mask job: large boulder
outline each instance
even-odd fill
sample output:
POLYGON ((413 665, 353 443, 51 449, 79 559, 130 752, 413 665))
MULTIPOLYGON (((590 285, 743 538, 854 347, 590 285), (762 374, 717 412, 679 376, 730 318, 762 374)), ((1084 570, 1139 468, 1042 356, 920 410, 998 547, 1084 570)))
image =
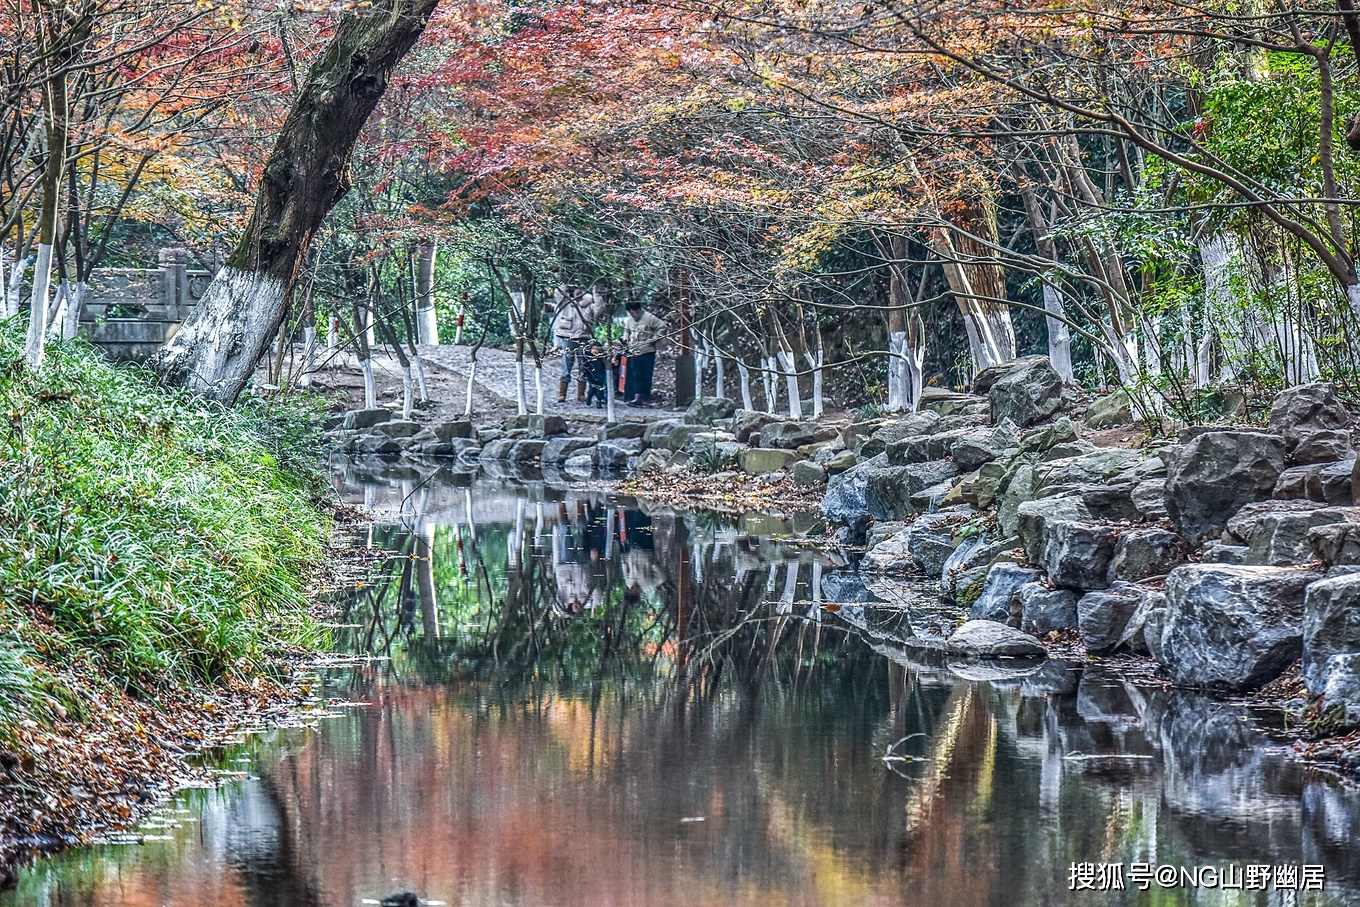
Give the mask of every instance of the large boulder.
POLYGON ((1108 575, 1118 536, 1116 527, 1092 522, 1047 519, 1043 531, 1043 564, 1052 582, 1057 585, 1082 590, 1103 589, 1109 585, 1108 575))
POLYGON ((761 431, 770 424, 780 421, 779 417, 769 413, 760 411, 740 409, 735 412, 732 418, 732 425, 731 429, 737 441, 744 444, 749 442, 752 434, 761 431))
POLYGON ((1246 431, 1206 431, 1196 435, 1170 455, 1166 485, 1166 509, 1177 529, 1192 542, 1198 542, 1210 533, 1222 530, 1230 518, 1246 504, 1269 499, 1285 463, 1285 442, 1278 436, 1246 431))
POLYGON ((894 465, 905 465, 943 459, 952 455, 954 444, 974 433, 977 429, 964 426, 922 435, 918 435, 890 442, 887 447, 889 462, 894 465))
POLYGON ((1308 543, 1314 557, 1321 562, 1323 569, 1328 569, 1338 565, 1353 565, 1360 564, 1360 522, 1340 522, 1322 525, 1308 530, 1308 543))
POLYGON ((542 439, 523 439, 515 442, 513 446, 504 458, 507 462, 520 464, 540 461, 544 448, 548 442, 542 439))
POLYGON ((569 430, 567 423, 564 417, 555 414, 541 415, 534 414, 528 417, 526 428, 531 438, 538 439, 546 439, 567 434, 569 430))
POLYGON ((871 472, 888 466, 886 454, 880 454, 862 462, 830 479, 821 506, 824 516, 832 522, 849 525, 861 518, 869 515, 866 493, 868 477, 871 472))
POLYGON ((1060 488, 1103 484, 1145 461, 1148 457, 1140 451, 1122 448, 1098 448, 1075 456, 1043 461, 1035 467, 1035 495, 1042 496, 1060 488))
POLYGON ((1159 479, 1149 479, 1135 483, 1130 492, 1130 500, 1138 512, 1140 518, 1146 521, 1155 522, 1166 518, 1168 514, 1165 505, 1165 478, 1159 479))
POLYGON ((986 416, 989 410, 989 403, 986 397, 953 392, 943 388, 933 387, 925 387, 918 401, 918 411, 928 411, 935 412, 944 417, 955 416, 973 417, 986 416))
POLYGON ((449 442, 455 439, 471 439, 473 435, 473 426, 470 420, 464 419, 457 419, 443 422, 433 427, 433 431, 438 441, 449 442))
POLYGON ((1360 653, 1360 573, 1320 580, 1310 585, 1306 592, 1302 625, 1302 671, 1305 683, 1313 693, 1321 691, 1321 668, 1332 655, 1360 653))
POLYGON ((1119 536, 1109 565, 1108 579, 1111 584, 1118 581, 1135 582, 1152 577, 1166 575, 1172 569, 1185 561, 1186 553, 1184 540, 1176 534, 1159 528, 1129 530, 1119 536))
POLYGON ((644 438, 649 427, 648 423, 642 422, 625 421, 619 422, 607 423, 600 428, 598 434, 598 441, 610 441, 631 438, 644 438))
POLYGON ((360 435, 351 442, 350 449, 355 455, 389 456, 399 454, 402 450, 401 444, 398 440, 380 435, 360 435))
POLYGON ((413 420, 391 419, 376 425, 372 428, 372 433, 395 439, 409 438, 419 433, 423 428, 422 424, 413 420))
POLYGON ((1019 442, 1018 433, 1011 422, 1003 422, 993 428, 979 428, 968 432, 954 440, 949 453, 961 471, 971 471, 1004 455, 1006 451, 1016 448, 1019 442))
POLYGON ((1292 461, 1297 464, 1320 464, 1331 463, 1354 457, 1355 453, 1351 441, 1351 431, 1347 429, 1313 429, 1301 432, 1291 454, 1292 461))
POLYGON ((806 445, 828 440, 836 436, 837 430, 823 425, 817 422, 781 421, 767 424, 760 431, 760 442, 762 447, 795 450, 806 445))
POLYGON ((968 519, 963 514, 949 512, 939 512, 922 515, 911 524, 909 548, 913 560, 919 570, 930 576, 940 576, 943 566, 957 545, 952 533, 968 519))
MULTIPOLYGON (((878 427, 864 437, 858 438, 852 436, 855 425, 848 427, 843 434, 847 449, 854 449, 861 458, 868 458, 885 452, 890 444, 909 438, 932 433, 941 422, 942 418, 938 413, 927 411, 918 411, 909 414, 896 421, 878 427)), ((955 428, 960 426, 950 425, 955 428)))
POLYGON ((623 438, 612 441, 602 442, 591 448, 594 466, 603 469, 623 469, 628 467, 630 458, 638 457, 643 451, 645 442, 638 438, 623 438))
POLYGON ((1321 503, 1298 500, 1271 500, 1247 504, 1229 519, 1222 535, 1222 540, 1225 544, 1244 545, 1256 534, 1257 526, 1267 518, 1281 515, 1309 513, 1324 508, 1321 503))
POLYGON ((1020 606, 1020 630, 1036 635, 1078 627, 1077 595, 1069 589, 1053 588, 1038 582, 1025 583, 1017 592, 1020 606))
POLYGON ((544 465, 556 465, 564 463, 568 458, 581 451, 591 447, 595 443, 592 439, 576 437, 558 437, 550 440, 543 445, 541 453, 541 458, 544 465))
POLYGON ((479 453, 479 460, 483 462, 501 462, 508 461, 509 455, 514 446, 521 439, 505 437, 484 444, 479 453))
POLYGON ((1020 440, 1018 445, 1020 453, 1044 453, 1060 444, 1070 443, 1078 440, 1078 432, 1071 419, 1066 416, 1060 416, 1048 425, 1028 431, 1020 440))
POLYGON ((1094 430, 1103 430, 1132 425, 1134 421, 1134 416, 1131 397, 1126 390, 1120 389, 1107 396, 1098 398, 1091 403, 1086 412, 1085 422, 1088 427, 1094 430))
POLYGON ((890 466, 869 472, 866 478, 865 498, 869 513, 876 519, 902 519, 918 511, 911 499, 915 494, 949 479, 957 474, 957 467, 949 460, 903 466, 890 466))
POLYGON ((1063 382, 1046 357, 1032 357, 1017 361, 1011 369, 993 383, 988 393, 991 417, 994 424, 1000 424, 1007 419, 1022 429, 1050 417, 1061 407, 1063 399, 1063 382))
POLYGON ((796 453, 790 450, 762 448, 746 448, 739 451, 737 455, 738 462, 742 470, 752 475, 763 475, 789 468, 797 459, 796 453))
POLYGON ((1013 599, 1022 586, 1037 581, 1040 575, 1038 570, 1008 563, 998 563, 989 569, 980 595, 971 607, 969 616, 971 620, 988 620, 1008 623, 1011 619, 1013 599))
POLYGON ((1224 691, 1241 692, 1256 689, 1278 676, 1303 650, 1304 599, 1307 586, 1321 578, 1319 573, 1294 568, 1192 564, 1174 569, 1168 577, 1165 588, 1166 608, 1161 642, 1162 662, 1176 682, 1184 685, 1224 691))
POLYGON ((820 487, 826 484, 828 476, 826 470, 821 466, 810 460, 802 460, 793 464, 791 474, 795 484, 804 487, 820 487))
POLYGON ((892 572, 909 570, 914 566, 910 555, 910 544, 912 532, 910 528, 904 528, 872 545, 860 562, 860 569, 869 572, 892 572))
POLYGON ((718 397, 699 396, 694 398, 687 409, 684 415, 685 422, 694 425, 711 425, 718 420, 732 418, 736 412, 737 406, 733 401, 726 398, 718 397))
POLYGON ((1357 459, 1353 457, 1330 463, 1317 463, 1292 467, 1283 471, 1277 481, 1272 494, 1273 498, 1280 500, 1304 500, 1334 505, 1348 505, 1354 501, 1354 475, 1357 459))
POLYGON ((951 655, 969 658, 996 658, 1000 657, 1043 658, 1047 653, 1043 645, 1032 636, 1002 623, 984 620, 970 620, 959 627, 946 641, 946 652, 951 655))
POLYGON ((1310 431, 1321 429, 1332 430, 1349 428, 1353 420, 1338 396, 1334 385, 1327 381, 1300 385, 1282 391, 1274 400, 1267 420, 1270 431, 1283 437, 1291 449, 1310 431))
POLYGON ((1082 596, 1077 603, 1078 627, 1088 651, 1099 654, 1111 651, 1118 646, 1130 620, 1137 611, 1146 589, 1135 584, 1119 582, 1105 590, 1090 592, 1082 596))
POLYGON ((1321 695, 1324 718, 1331 718, 1340 728, 1348 729, 1360 726, 1360 654, 1351 653, 1331 656, 1321 668, 1317 692, 1321 695))
POLYGON ((357 430, 368 429, 390 420, 393 415, 392 411, 384 408, 373 408, 375 409, 352 410, 344 414, 342 425, 345 430, 357 430))
POLYGON ((1026 501, 1017 507, 1016 528, 1028 560, 1032 563, 1043 563, 1045 551, 1045 528, 1049 522, 1074 522, 1091 521, 1092 515, 1078 496, 1065 496, 1026 501))
POLYGON ((1311 529, 1337 523, 1360 523, 1360 507, 1323 507, 1315 509, 1264 513, 1256 521, 1246 542, 1248 547, 1242 562, 1249 564, 1276 566, 1289 566, 1307 563, 1315 559, 1309 533, 1311 529))
POLYGON ((646 426, 643 435, 643 439, 647 447, 668 448, 668 440, 671 433, 685 424, 678 420, 659 420, 646 426))

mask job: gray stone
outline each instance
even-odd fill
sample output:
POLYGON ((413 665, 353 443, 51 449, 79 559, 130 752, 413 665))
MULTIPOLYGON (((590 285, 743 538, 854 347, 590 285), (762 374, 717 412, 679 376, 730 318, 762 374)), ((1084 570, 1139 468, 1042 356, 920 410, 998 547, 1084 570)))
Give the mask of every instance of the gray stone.
POLYGON ((1130 493, 1130 499, 1142 519, 1149 521, 1159 521, 1166 518, 1168 514, 1165 504, 1165 479, 1149 479, 1135 484, 1130 493))
POLYGON ((1312 512, 1322 509, 1323 504, 1306 501, 1290 501, 1271 500, 1252 503, 1244 506, 1228 520, 1222 538, 1225 543, 1236 545, 1246 545, 1256 532, 1258 525, 1267 517, 1289 514, 1299 514, 1312 512))
POLYGON ((838 475, 854 467, 858 461, 856 454, 848 449, 837 453, 825 462, 824 467, 829 475, 838 475))
POLYGON ((1284 443, 1279 437, 1256 432, 1234 431, 1207 431, 1197 435, 1178 449, 1171 458, 1166 485, 1166 506, 1173 525, 1194 544, 1212 532, 1222 530, 1229 519, 1246 504, 1269 499, 1284 466, 1284 443))
POLYGON ((1291 448, 1309 431, 1321 429, 1345 429, 1351 426, 1353 419, 1338 397, 1335 386, 1328 382, 1316 382, 1286 389, 1275 397, 1267 421, 1270 431, 1283 437, 1291 448))
POLYGON ((886 452, 888 445, 909 438, 932 433, 941 421, 941 417, 938 413, 927 411, 916 411, 900 419, 877 428, 861 441, 853 445, 849 436, 851 429, 847 429, 843 436, 846 440, 847 448, 854 449, 862 459, 886 452))
POLYGON ((598 443, 592 450, 593 461, 595 466, 602 469, 622 469, 628 467, 630 458, 639 456, 643 451, 645 442, 641 439, 635 438, 624 438, 616 440, 598 443))
POLYGON ((830 479, 821 506, 824 517, 834 522, 848 525, 863 517, 868 516, 868 506, 865 496, 868 474, 875 469, 886 467, 887 461, 886 454, 879 454, 830 479))
POLYGON ((1151 654, 1147 628, 1149 620, 1155 621, 1158 637, 1156 644, 1160 651, 1161 620, 1165 610, 1165 593, 1156 589, 1145 589, 1137 607, 1119 637, 1116 648, 1125 648, 1137 654, 1151 654))
POLYGON ((762 475, 787 469, 796 461, 796 454, 790 450, 759 448, 745 448, 738 453, 738 461, 743 471, 753 475, 762 475))
POLYGON ((1309 529, 1307 534, 1309 546, 1315 558, 1321 562, 1324 569, 1329 569, 1338 565, 1360 565, 1360 523, 1347 521, 1327 524, 1309 529))
POLYGON ((661 420, 650 424, 644 430, 643 439, 647 447, 668 448, 669 435, 676 429, 685 424, 679 420, 661 420))
POLYGON ((1282 472, 1273 490, 1273 498, 1280 500, 1304 500, 1334 505, 1348 505, 1354 502, 1354 473, 1356 462, 1354 456, 1334 463, 1315 464, 1292 467, 1282 472))
POLYGON ((1166 597, 1163 592, 1152 590, 1145 594, 1140 610, 1146 609, 1143 619, 1143 641, 1148 654, 1159 663, 1164 663, 1162 644, 1166 610, 1166 597))
POLYGON ((959 469, 963 471, 971 471, 1002 456, 1007 450, 1015 447, 1018 443, 1018 435, 1013 424, 1004 422, 993 428, 978 428, 967 432, 953 441, 949 451, 959 469))
POLYGON ((1111 481, 1103 484, 1077 486, 1076 490, 1083 502, 1098 520, 1134 522, 1142 517, 1132 498, 1134 484, 1111 481))
POLYGON ((805 445, 828 440, 837 434, 836 430, 815 422, 784 421, 769 423, 760 430, 760 443, 762 447, 795 450, 805 445))
POLYGON ((1080 522, 1092 520, 1092 516, 1079 497, 1042 498, 1020 504, 1017 510, 1016 528, 1024 548, 1027 560, 1034 564, 1043 563, 1045 559, 1045 527, 1050 522, 1080 522))
POLYGON ((1027 432, 1020 440, 1018 445, 1021 453, 1043 453, 1058 445, 1078 440, 1078 432, 1071 419, 1064 415, 1057 418, 1050 424, 1027 432))
POLYGON ((351 441, 351 450, 357 455, 391 455, 400 453, 402 449, 400 442, 394 439, 380 435, 362 435, 351 441))
POLYGON ((407 438, 414 436, 422 430, 423 426, 417 421, 393 419, 375 425, 372 429, 372 433, 396 439, 407 438))
POLYGON ((828 477, 825 469, 811 461, 805 460, 794 463, 791 473, 793 479, 796 484, 803 487, 819 487, 825 485, 828 477))
POLYGON ((953 448, 956 443, 973 434, 978 429, 967 427, 960 427, 934 433, 914 436, 890 442, 887 447, 888 460, 891 465, 905 465, 943 459, 952 455, 953 448))
POLYGON ((1157 576, 1164 576, 1186 559, 1185 542, 1177 534, 1158 528, 1129 530, 1119 535, 1109 567, 1108 578, 1111 584, 1117 581, 1135 582, 1157 576))
POLYGON ((1132 425, 1135 421, 1131 399, 1127 391, 1121 389, 1107 396, 1098 398, 1091 403, 1086 412, 1085 422, 1088 427, 1094 430, 1103 430, 1132 425))
POLYGON ((674 452, 690 450, 694 438, 701 436, 713 436, 717 434, 703 426, 691 425, 680 425, 672 428, 661 443, 651 444, 644 435, 644 446, 653 446, 663 448, 674 452))
POLYGON ((1055 413, 1062 404, 1063 386, 1061 377, 1054 370, 1046 357, 1032 357, 1017 361, 1007 373, 996 380, 988 392, 991 416, 994 425, 1007 420, 1022 428, 1032 425, 1055 413))
POLYGON ((974 658, 1018 657, 1023 658, 1043 658, 1047 653, 1043 645, 1031 635, 997 622, 982 620, 970 620, 959 627, 949 638, 946 644, 946 651, 951 655, 974 658))
POLYGON ((1050 519, 1045 522, 1043 533, 1043 563, 1052 582, 1057 585, 1082 590, 1103 589, 1109 585, 1108 575, 1118 534, 1114 527, 1091 522, 1058 520, 1050 519))
POLYGON ((480 460, 486 462, 500 462, 507 461, 511 451, 519 439, 506 437, 484 444, 479 455, 480 460))
POLYGON ((459 420, 452 420, 440 423, 433 428, 434 433, 438 440, 447 442, 456 439, 471 439, 473 435, 473 424, 468 420, 463 419, 459 420))
POLYGON ((748 443, 752 433, 762 431, 764 427, 772 423, 779 421, 779 417, 766 412, 751 410, 739 409, 733 414, 731 430, 737 440, 743 443, 748 443))
POLYGON ((690 454, 697 454, 711 449, 726 456, 735 457, 737 452, 742 449, 742 445, 736 442, 730 432, 715 431, 696 431, 689 434, 682 450, 690 454))
POLYGON ((1247 549, 1246 545, 1216 544, 1206 548, 1201 558, 1204 563, 1213 563, 1235 565, 1245 564, 1247 549))
POLYGON ((1320 464, 1331 463, 1356 456, 1351 444, 1351 433, 1349 429, 1314 429, 1301 432, 1291 454, 1292 461, 1297 464, 1320 464))
POLYGON ((893 572, 910 570, 914 566, 910 552, 911 528, 904 528, 872 545, 860 563, 860 570, 872 572, 893 572))
POLYGON ((649 426, 644 422, 637 422, 626 421, 620 422, 607 423, 599 428, 598 441, 610 441, 628 438, 644 438, 649 426))
MULTIPOLYGON (((1004 533, 1013 534, 1017 532, 1019 519, 1018 510, 1021 505, 1035 498, 1035 466, 1027 457, 1012 461, 1012 467, 998 483, 997 501, 997 519, 1004 533)), ((979 501, 983 500, 982 488, 978 493, 979 501)))
POLYGON ((527 439, 515 442, 505 459, 512 463, 527 463, 540 461, 547 441, 540 439, 527 439))
POLYGON ((1360 652, 1360 574, 1351 574, 1317 581, 1308 587, 1305 598, 1302 626, 1302 671, 1305 684, 1315 694, 1321 690, 1321 670, 1328 658, 1334 655, 1360 652))
POLYGON ((639 473, 664 471, 669 465, 670 456, 665 452, 654 449, 644 451, 640 456, 635 467, 639 473))
POLYGON ((1360 654, 1349 653, 1330 656, 1320 670, 1320 691, 1324 717, 1331 717, 1343 730, 1360 726, 1360 654))
POLYGON ((565 461, 562 468, 567 473, 578 475, 591 475, 594 470, 594 448, 572 456, 565 461))
POLYGON ((1311 529, 1333 523, 1360 522, 1360 508, 1346 507, 1323 507, 1305 511, 1270 512, 1263 514, 1256 520, 1249 538, 1244 563, 1273 566, 1287 566, 1307 563, 1315 558, 1309 535, 1311 529))
POLYGON ((928 411, 937 413, 942 416, 986 416, 989 409, 988 398, 966 394, 962 394, 935 387, 928 387, 923 390, 918 403, 918 411, 928 411))
POLYGON ((914 494, 948 479, 957 473, 957 467, 948 460, 904 466, 891 466, 870 471, 866 478, 865 500, 870 514, 876 519, 902 519, 918 511, 911 504, 911 498, 914 494))
POLYGON ((922 512, 940 509, 945 503, 954 486, 951 481, 944 481, 921 490, 910 495, 909 504, 914 512, 922 512))
POLYGON ((975 534, 962 539, 943 562, 940 573, 941 593, 952 601, 956 592, 956 579, 962 574, 977 567, 990 565, 993 558, 1002 551, 1002 547, 985 534, 975 534))
POLYGON ((1096 654, 1110 652, 1117 647, 1130 621, 1142 601, 1145 589, 1134 584, 1121 582, 1113 584, 1108 590, 1088 592, 1077 601, 1078 626, 1087 650, 1096 654))
POLYGON ((1255 689, 1278 676, 1287 666, 1302 654, 1305 589, 1321 574, 1293 568, 1192 564, 1173 569, 1166 582, 1166 611, 1161 643, 1163 663, 1175 681, 1188 686, 1238 692, 1255 689))
POLYGON ((503 438, 506 434, 503 430, 492 428, 479 428, 475 430, 476 438, 480 444, 484 445, 503 438))
POLYGON ((555 465, 563 463, 570 457, 583 450, 592 447, 594 443, 591 439, 575 437, 561 437, 552 439, 544 444, 541 453, 542 462, 546 465, 555 465))
POLYGON ((940 576, 945 562, 956 546, 952 531, 963 525, 967 518, 959 513, 939 512, 923 515, 911 523, 909 549, 917 568, 929 576, 940 576))
POLYGON ((906 521, 880 521, 874 523, 866 532, 865 546, 868 550, 909 527, 906 521))
POLYGON ((1037 635, 1078 627, 1077 595, 1069 589, 1053 588, 1038 582, 1024 584, 1018 591, 1021 618, 1020 629, 1025 632, 1037 635))
POLYGON ((373 409, 353 410, 345 413, 342 424, 343 428, 350 430, 358 430, 367 429, 388 421, 392 418, 392 412, 384 408, 377 408, 373 409))
POLYGON ((1008 563, 1000 563, 990 567, 981 594, 970 609, 969 620, 986 620, 1009 622, 1011 618, 1013 600, 1020 588, 1026 584, 1035 582, 1040 575, 1038 570, 1008 563))
POLYGON ((1066 486, 1100 485, 1146 459, 1146 455, 1139 451, 1121 448, 1098 448, 1078 456, 1044 461, 1035 466, 1035 495, 1041 497, 1053 489, 1066 486))
POLYGON ((685 422, 694 425, 712 425, 716 420, 733 418, 737 409, 736 403, 726 398, 701 396, 694 398, 684 414, 685 422))

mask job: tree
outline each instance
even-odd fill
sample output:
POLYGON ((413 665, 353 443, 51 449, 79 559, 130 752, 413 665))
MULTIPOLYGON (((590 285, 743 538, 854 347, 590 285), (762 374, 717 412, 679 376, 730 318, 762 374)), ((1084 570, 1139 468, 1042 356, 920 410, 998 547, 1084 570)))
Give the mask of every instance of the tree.
POLYGON ((350 187, 349 163, 361 130, 385 93, 393 71, 422 34, 439 0, 386 0, 346 14, 336 25, 331 41, 309 72, 263 169, 253 212, 243 237, 198 304, 192 316, 150 365, 170 384, 184 386, 205 397, 233 404, 251 377, 261 356, 281 325, 308 246, 323 219, 350 187))

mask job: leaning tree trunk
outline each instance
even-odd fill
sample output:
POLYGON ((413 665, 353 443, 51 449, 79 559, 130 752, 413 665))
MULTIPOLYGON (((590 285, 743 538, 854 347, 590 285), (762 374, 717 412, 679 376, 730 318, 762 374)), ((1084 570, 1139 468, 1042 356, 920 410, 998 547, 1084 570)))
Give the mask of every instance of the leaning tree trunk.
POLYGON ((327 49, 311 70, 265 164, 254 211, 242 239, 181 329, 151 363, 168 383, 185 386, 196 393, 231 405, 251 378, 260 356, 284 319, 289 291, 296 281, 306 249, 325 216, 349 189, 351 152, 364 125, 385 92, 391 73, 422 33, 439 0, 384 0, 341 20, 327 49))

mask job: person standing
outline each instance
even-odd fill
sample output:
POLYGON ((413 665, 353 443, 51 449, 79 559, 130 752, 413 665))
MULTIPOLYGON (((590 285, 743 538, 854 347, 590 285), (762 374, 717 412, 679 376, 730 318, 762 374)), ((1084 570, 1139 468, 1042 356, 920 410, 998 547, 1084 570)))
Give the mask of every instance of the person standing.
POLYGON ((581 367, 577 387, 577 402, 585 402, 587 377, 584 368, 584 352, 591 339, 595 323, 602 317, 604 310, 604 298, 599 294, 582 293, 579 288, 567 287, 559 291, 553 319, 553 330, 557 345, 562 351, 562 371, 560 376, 558 402, 565 403, 574 367, 579 361, 581 367))
POLYGON ((632 300, 627 305, 627 316, 624 320, 624 343, 628 358, 625 391, 625 401, 628 405, 644 406, 652 404, 652 386, 657 344, 665 334, 666 328, 665 322, 650 312, 645 311, 640 301, 632 300))

